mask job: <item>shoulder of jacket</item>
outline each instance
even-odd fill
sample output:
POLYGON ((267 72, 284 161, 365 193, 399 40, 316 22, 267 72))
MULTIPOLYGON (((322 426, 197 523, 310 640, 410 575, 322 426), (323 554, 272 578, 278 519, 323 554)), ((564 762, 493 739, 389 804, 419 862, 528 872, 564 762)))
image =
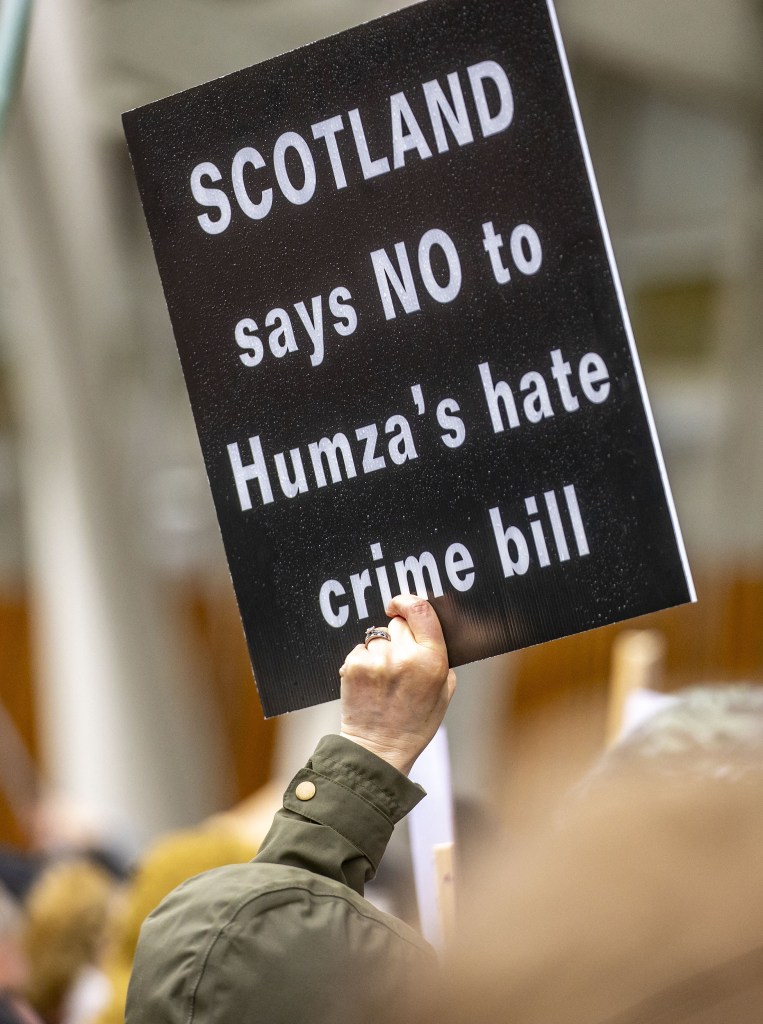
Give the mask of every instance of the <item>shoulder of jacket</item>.
POLYGON ((252 862, 222 867, 196 876, 175 889, 146 920, 141 934, 128 1001, 128 1023, 176 1024, 205 1019, 208 1007, 224 1005, 234 1011, 256 999, 261 1006, 279 1006, 279 1013, 290 991, 321 990, 329 978, 365 978, 364 983, 382 991, 379 1002, 390 998, 405 976, 417 977, 434 963, 434 950, 414 929, 382 911, 342 883, 296 867, 252 862))

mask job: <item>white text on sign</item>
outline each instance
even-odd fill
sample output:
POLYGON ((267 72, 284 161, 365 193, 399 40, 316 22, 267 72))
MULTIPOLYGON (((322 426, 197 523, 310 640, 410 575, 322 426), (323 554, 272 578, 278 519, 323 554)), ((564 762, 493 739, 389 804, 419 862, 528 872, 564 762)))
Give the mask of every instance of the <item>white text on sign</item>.
MULTIPOLYGON (((269 505, 280 497, 292 499, 312 489, 341 484, 358 476, 399 466, 419 457, 411 421, 405 415, 390 415, 382 424, 362 424, 353 433, 338 432, 281 452, 268 453, 259 434, 248 437, 248 450, 234 441, 226 446, 241 512, 251 511, 258 496, 258 505, 269 505)), ((571 414, 580 411, 581 399, 598 406, 607 400, 611 391, 609 372, 603 358, 593 351, 585 353, 574 368, 560 348, 549 353, 550 369, 545 372, 534 370, 526 372, 514 387, 507 380, 494 380, 488 363, 479 364, 478 371, 493 433, 520 428, 523 424, 536 425, 560 413, 571 414)), ((441 444, 450 449, 460 448, 468 434, 458 402, 450 396, 436 405, 437 424, 446 432, 440 435, 441 444)))
MULTIPOLYGON (((335 188, 340 191, 355 181, 367 180, 404 167, 407 154, 415 151, 421 160, 433 157, 432 142, 438 155, 448 151, 452 140, 460 147, 475 142, 473 120, 466 105, 461 76, 455 71, 446 77, 448 94, 437 79, 422 83, 421 88, 427 112, 429 139, 418 121, 405 92, 396 92, 388 97, 390 145, 389 155, 372 156, 362 113, 357 107, 347 112, 350 143, 346 142, 344 115, 338 114, 310 125, 311 138, 325 147, 335 188), (351 180, 347 181, 348 154, 351 180)), ((311 201, 319 183, 318 169, 311 145, 304 136, 293 130, 280 134, 273 145, 269 161, 251 144, 235 152, 226 181, 217 163, 205 160, 194 167, 189 178, 191 192, 198 205, 215 212, 198 214, 198 222, 203 231, 212 236, 226 231, 234 215, 234 204, 245 217, 256 222, 268 216, 279 201, 272 184, 289 204, 300 206, 311 201), (234 203, 226 189, 214 186, 230 181, 234 203)), ((511 124, 514 112, 513 94, 506 72, 492 59, 467 66, 466 76, 480 132, 484 138, 502 132, 511 124)))
MULTIPOLYGON (((443 597, 445 580, 457 592, 469 591, 477 578, 472 554, 463 543, 450 543, 439 562, 434 553, 428 550, 396 560, 391 567, 385 565, 381 543, 372 543, 370 549, 374 564, 350 575, 346 583, 333 579, 325 580, 320 589, 317 601, 326 624, 341 629, 351 619, 360 622, 369 618, 369 594, 374 597, 378 594, 385 608, 395 593, 415 594, 423 599, 443 597), (389 577, 394 572, 394 583, 389 577)), ((524 498, 524 515, 519 526, 515 515, 507 526, 499 507, 488 509, 494 539, 504 578, 524 576, 533 569, 542 569, 589 555, 590 549, 574 484, 561 489, 544 491, 541 499, 533 495, 524 498)))

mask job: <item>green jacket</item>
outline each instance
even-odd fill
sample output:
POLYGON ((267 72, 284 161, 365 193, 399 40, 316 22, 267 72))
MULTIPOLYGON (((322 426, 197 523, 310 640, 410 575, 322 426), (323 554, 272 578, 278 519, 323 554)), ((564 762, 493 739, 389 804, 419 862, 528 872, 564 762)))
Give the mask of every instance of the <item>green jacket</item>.
POLYGON ((254 861, 220 868, 188 880, 170 894, 143 924, 127 998, 126 1024, 299 1024, 359 1024, 402 1017, 412 989, 420 987, 436 966, 432 949, 416 932, 363 899, 363 884, 373 877, 396 823, 417 804, 425 792, 385 762, 350 741, 334 735, 322 738, 311 760, 292 780, 272 827, 254 861))

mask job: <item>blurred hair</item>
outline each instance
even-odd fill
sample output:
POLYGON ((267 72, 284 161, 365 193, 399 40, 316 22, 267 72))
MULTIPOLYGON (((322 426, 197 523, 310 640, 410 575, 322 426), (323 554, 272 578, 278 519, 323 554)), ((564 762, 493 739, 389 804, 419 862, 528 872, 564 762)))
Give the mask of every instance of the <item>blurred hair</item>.
POLYGON ((24 939, 30 970, 27 993, 30 1003, 46 1020, 55 1020, 71 986, 82 968, 97 963, 102 953, 113 908, 114 882, 106 871, 87 860, 73 859, 54 863, 45 870, 34 885, 27 900, 24 939))
POLYGON ((222 828, 199 828, 174 833, 163 837, 146 853, 129 885, 116 922, 105 967, 111 986, 112 994, 109 1003, 97 1018, 96 1024, 123 1024, 127 989, 140 929, 145 917, 176 887, 190 877, 225 864, 250 861, 256 854, 258 845, 222 828))
POLYGON ((707 684, 679 691, 674 702, 658 711, 607 752, 592 773, 593 777, 605 777, 626 770, 649 771, 714 778, 739 778, 748 773, 763 771, 763 687, 752 684, 716 685, 707 684))

